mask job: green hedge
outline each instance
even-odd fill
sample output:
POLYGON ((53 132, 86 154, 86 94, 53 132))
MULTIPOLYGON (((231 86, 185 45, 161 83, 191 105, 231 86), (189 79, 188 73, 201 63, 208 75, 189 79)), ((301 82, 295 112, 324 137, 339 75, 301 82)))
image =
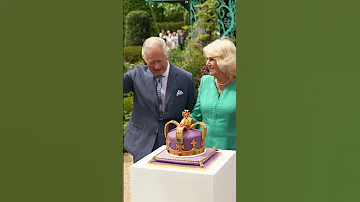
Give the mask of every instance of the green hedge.
POLYGON ((124 60, 129 63, 133 64, 141 62, 143 62, 143 61, 141 53, 142 50, 142 46, 125 46, 124 49, 124 60))
POLYGON ((148 13, 144 11, 132 11, 126 16, 125 25, 125 32, 124 45, 127 46, 135 46, 142 45, 145 40, 149 37, 150 37, 150 34, 148 30, 150 29, 150 17, 148 13))
POLYGON ((160 30, 166 30, 164 31, 170 30, 171 32, 175 32, 179 29, 183 29, 181 28, 186 25, 185 24, 182 20, 181 22, 167 22, 157 23, 160 30))
MULTIPOLYGON (((150 18, 150 28, 149 32, 151 36, 158 36, 160 32, 155 20, 154 14, 150 6, 146 5, 146 2, 143 0, 124 0, 123 10, 124 14, 124 22, 125 20, 127 15, 132 11, 145 11, 149 14, 150 18)), ((125 26, 125 21, 124 23, 124 28, 125 26)))
POLYGON ((172 12, 167 16, 165 16, 162 22, 176 22, 176 21, 178 22, 183 20, 183 16, 184 12, 182 9, 181 11, 173 12, 172 12))

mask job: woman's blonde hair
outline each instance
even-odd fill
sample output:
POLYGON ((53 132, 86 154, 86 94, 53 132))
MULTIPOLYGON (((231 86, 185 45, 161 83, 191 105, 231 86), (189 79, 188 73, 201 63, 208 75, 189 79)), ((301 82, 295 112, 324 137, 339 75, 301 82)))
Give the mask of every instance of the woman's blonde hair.
POLYGON ((203 48, 203 53, 205 57, 210 58, 208 57, 214 58, 217 62, 217 64, 221 71, 228 75, 230 77, 236 75, 236 48, 233 42, 225 38, 226 39, 218 39, 209 44, 203 48))

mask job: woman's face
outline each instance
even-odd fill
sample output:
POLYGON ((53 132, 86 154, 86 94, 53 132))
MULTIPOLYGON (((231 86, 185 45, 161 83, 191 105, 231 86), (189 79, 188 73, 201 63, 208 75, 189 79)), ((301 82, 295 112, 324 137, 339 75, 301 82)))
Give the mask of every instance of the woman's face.
POLYGON ((210 57, 207 58, 206 66, 208 67, 210 75, 213 76, 217 76, 218 74, 222 74, 222 72, 219 67, 218 68, 217 62, 214 58, 210 57))

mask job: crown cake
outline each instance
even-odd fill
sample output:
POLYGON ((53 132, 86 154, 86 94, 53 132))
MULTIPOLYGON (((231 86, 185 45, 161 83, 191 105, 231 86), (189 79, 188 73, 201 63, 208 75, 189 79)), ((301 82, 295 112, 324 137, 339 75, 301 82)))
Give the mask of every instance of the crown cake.
POLYGON ((166 123, 164 127, 164 133, 166 140, 166 150, 168 154, 178 156, 190 156, 188 157, 200 155, 205 153, 205 138, 207 130, 206 125, 202 122, 196 122, 195 124, 193 118, 189 118, 190 114, 190 110, 184 110, 182 113, 183 118, 179 124, 177 121, 172 120, 166 123), (168 128, 169 124, 174 124, 178 127, 172 131, 168 132, 168 128), (197 125, 199 125, 202 127, 202 131, 193 128, 197 125))

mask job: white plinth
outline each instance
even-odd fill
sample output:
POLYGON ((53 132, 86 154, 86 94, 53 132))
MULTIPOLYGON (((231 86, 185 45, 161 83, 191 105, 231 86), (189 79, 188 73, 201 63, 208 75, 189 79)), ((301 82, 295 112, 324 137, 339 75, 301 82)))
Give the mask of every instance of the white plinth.
POLYGON ((220 150, 221 155, 210 167, 205 170, 191 170, 151 166, 146 165, 152 157, 166 148, 162 146, 130 167, 130 180, 131 202, 236 202, 236 151, 220 150))

